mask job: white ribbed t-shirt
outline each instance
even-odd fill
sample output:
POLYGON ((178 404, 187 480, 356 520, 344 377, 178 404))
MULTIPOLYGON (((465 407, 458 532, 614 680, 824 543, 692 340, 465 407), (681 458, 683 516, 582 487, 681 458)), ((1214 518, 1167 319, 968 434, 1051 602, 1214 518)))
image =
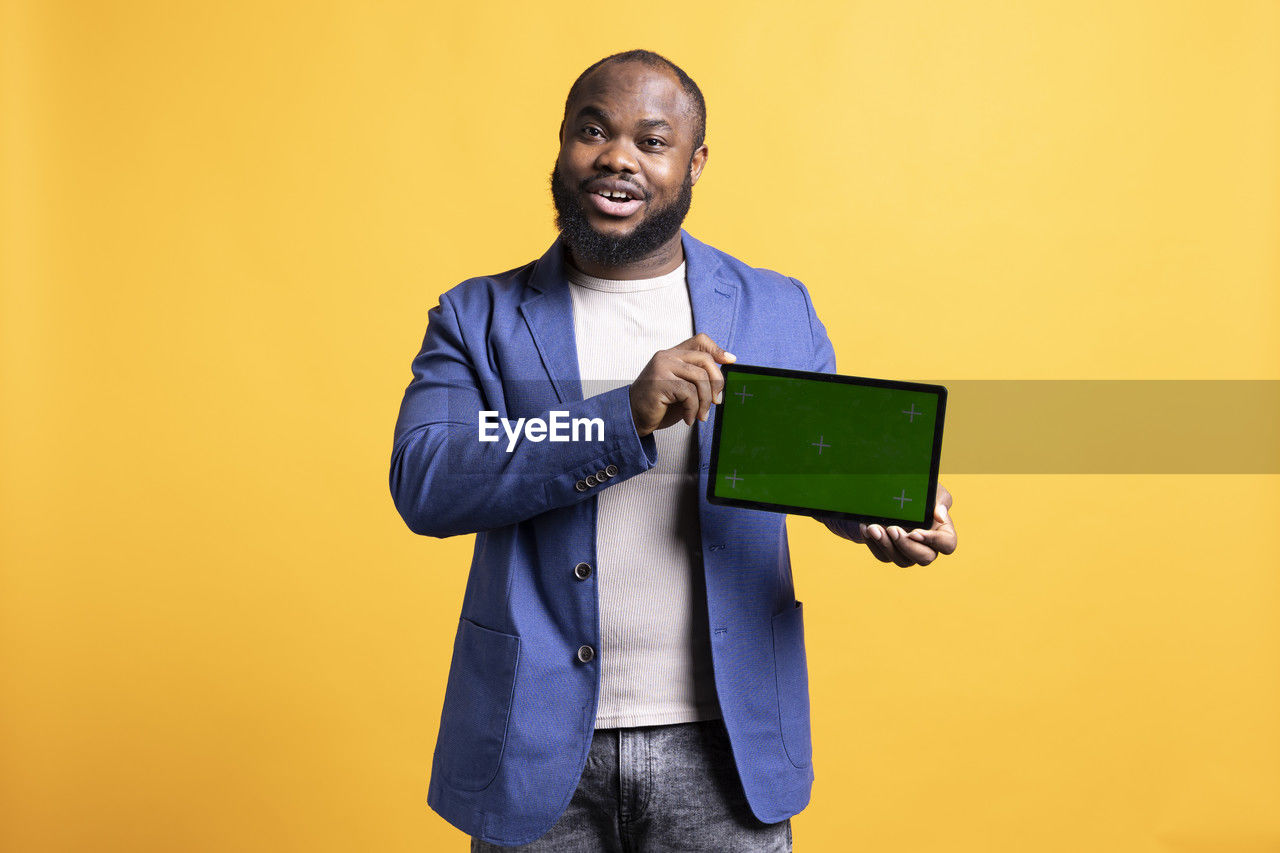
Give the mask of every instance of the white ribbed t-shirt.
MULTIPOLYGON (((721 717, 714 686, 698 519, 696 439, 692 428, 682 423, 654 432, 658 463, 648 471, 602 488, 597 492, 596 576, 599 596, 601 686, 595 728, 605 728, 680 723, 721 717)), ((575 339, 584 398, 631 384, 653 355, 694 335, 685 264, 665 276, 642 280, 608 280, 592 278, 569 266, 575 339)))

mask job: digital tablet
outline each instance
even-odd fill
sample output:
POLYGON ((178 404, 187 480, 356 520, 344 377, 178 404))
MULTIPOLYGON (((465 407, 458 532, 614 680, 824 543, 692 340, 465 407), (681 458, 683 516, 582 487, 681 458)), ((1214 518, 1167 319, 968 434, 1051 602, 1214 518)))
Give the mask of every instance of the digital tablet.
POLYGON ((947 389, 937 385, 733 364, 720 366, 726 382, 722 403, 716 406, 707 498, 713 504, 809 515, 830 515, 910 529, 932 526, 947 389))

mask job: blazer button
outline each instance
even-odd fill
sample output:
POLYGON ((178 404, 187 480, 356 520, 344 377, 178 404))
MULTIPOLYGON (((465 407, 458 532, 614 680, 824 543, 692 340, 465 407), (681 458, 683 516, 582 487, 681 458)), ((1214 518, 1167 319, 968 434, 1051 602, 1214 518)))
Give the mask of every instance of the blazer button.
POLYGON ((587 490, 588 486, 586 482, 582 480, 578 480, 575 485, 575 489, 579 492, 583 492, 587 490))
POLYGON ((602 483, 609 479, 609 476, 606 471, 607 470, 601 470, 596 472, 596 477, 598 482, 602 483))
POLYGON ((593 648, 587 645, 583 645, 578 649, 577 654, 578 660, 584 663, 589 662, 593 659, 595 654, 593 648))
POLYGON ((593 487, 599 484, 599 481, 595 475, 588 475, 585 479, 586 486, 593 487))
POLYGON ((618 474, 618 469, 615 465, 611 464, 606 467, 605 472, 608 477, 612 478, 618 474))
POLYGON ((590 576, 592 570, 590 566, 584 562, 579 562, 574 569, 574 574, 577 579, 584 580, 590 576))

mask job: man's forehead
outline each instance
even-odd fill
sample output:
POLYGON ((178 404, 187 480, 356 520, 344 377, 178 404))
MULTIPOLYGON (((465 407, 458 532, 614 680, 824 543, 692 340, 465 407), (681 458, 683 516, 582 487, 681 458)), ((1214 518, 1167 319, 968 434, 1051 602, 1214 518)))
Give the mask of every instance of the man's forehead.
POLYGON ((675 75, 667 69, 634 62, 618 62, 602 65, 583 80, 569 107, 569 116, 574 119, 585 113, 602 113, 614 119, 633 118, 639 113, 642 120, 664 119, 674 125, 693 120, 694 108, 688 95, 675 75), (620 111, 625 111, 628 115, 616 115, 620 111))

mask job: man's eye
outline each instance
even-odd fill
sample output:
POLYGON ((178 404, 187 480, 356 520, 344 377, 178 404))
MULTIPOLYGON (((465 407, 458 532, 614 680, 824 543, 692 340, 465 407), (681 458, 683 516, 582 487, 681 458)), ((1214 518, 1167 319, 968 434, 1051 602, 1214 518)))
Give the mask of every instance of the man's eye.
POLYGON ((649 147, 660 147, 665 144, 662 140, 655 138, 649 138, 644 140, 644 144, 649 147))
POLYGON ((599 129, 594 127, 587 127, 583 129, 583 133, 589 136, 604 136, 599 129))

